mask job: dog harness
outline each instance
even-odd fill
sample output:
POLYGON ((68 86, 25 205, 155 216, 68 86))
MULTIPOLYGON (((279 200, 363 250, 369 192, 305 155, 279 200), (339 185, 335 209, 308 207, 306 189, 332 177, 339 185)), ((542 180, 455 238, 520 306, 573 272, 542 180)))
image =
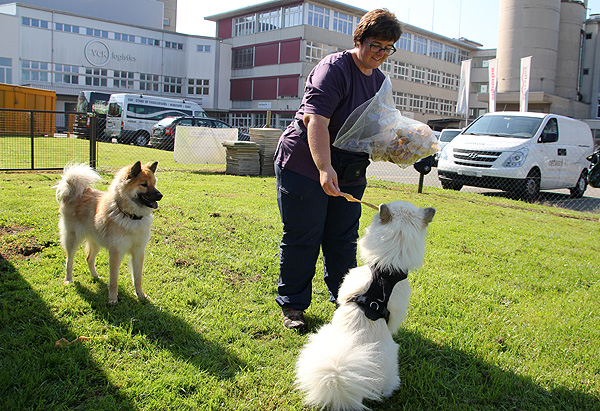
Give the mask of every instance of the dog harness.
POLYGON ((376 265, 369 267, 373 275, 373 280, 368 290, 364 293, 353 296, 348 301, 357 303, 368 318, 374 321, 383 318, 388 321, 390 313, 387 307, 392 290, 397 283, 407 278, 407 273, 401 270, 393 270, 381 269, 376 265))

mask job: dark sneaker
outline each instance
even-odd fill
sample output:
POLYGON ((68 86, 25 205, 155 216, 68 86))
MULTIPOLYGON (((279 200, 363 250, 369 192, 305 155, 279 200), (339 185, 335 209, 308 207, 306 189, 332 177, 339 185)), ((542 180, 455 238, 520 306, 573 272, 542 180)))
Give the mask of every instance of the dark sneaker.
POLYGON ((304 311, 286 307, 282 307, 283 321, 283 325, 287 328, 296 330, 300 332, 306 332, 306 323, 303 312, 304 311))

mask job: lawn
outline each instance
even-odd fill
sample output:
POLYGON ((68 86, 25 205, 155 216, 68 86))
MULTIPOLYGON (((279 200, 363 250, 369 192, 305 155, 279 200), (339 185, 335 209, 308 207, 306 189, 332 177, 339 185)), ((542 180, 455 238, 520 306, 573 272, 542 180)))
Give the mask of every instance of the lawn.
MULTIPOLYGON (((109 306, 107 289, 108 255, 101 251, 97 264, 101 281, 92 281, 81 249, 76 260, 73 285, 63 285, 65 257, 60 245, 57 226, 58 208, 52 187, 61 176, 57 173, 0 173, 0 396, 3 409, 186 410, 304 410, 300 393, 293 389, 295 356, 307 337, 283 328, 275 299, 278 270, 278 249, 281 232, 273 178, 231 176, 209 170, 191 172, 177 169, 159 158, 158 187, 164 196, 156 213, 144 269, 144 290, 151 298, 149 302, 137 301, 125 262, 121 268, 118 306, 109 306)), ((384 402, 366 404, 374 410, 577 410, 600 409, 600 262, 600 223, 597 215, 528 204, 496 197, 430 188, 417 195, 415 186, 370 180, 364 200, 374 203, 403 200, 422 206, 434 206, 438 210, 429 230, 424 267, 409 274, 413 293, 408 317, 398 335, 401 388, 384 402)), ((320 264, 313 288, 313 303, 306 313, 312 332, 331 318, 335 307, 327 301, 320 264)), ((366 227, 376 211, 364 207, 361 228, 366 227)), ((111 169, 101 174, 107 183, 112 178, 111 169)))

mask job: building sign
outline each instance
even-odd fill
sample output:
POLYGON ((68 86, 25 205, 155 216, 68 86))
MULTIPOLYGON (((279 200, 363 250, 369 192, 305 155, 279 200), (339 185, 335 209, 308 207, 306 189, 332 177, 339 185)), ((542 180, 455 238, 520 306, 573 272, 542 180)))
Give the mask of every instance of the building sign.
POLYGON ((270 109, 271 107, 271 102, 258 102, 258 108, 261 109, 270 109))
POLYGON ((92 40, 86 44, 84 51, 86 60, 92 65, 98 67, 105 66, 111 59, 116 60, 119 62, 126 61, 135 62, 136 58, 129 54, 122 53, 118 54, 111 51, 108 46, 104 42, 97 40, 92 40))

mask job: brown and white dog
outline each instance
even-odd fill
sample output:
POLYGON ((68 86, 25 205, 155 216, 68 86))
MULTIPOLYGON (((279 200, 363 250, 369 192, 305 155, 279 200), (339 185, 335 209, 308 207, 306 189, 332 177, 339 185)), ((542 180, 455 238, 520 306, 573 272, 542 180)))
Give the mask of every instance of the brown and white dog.
POLYGON ((156 188, 157 180, 155 176, 158 162, 142 165, 139 161, 118 171, 106 192, 89 187, 102 179, 90 166, 83 164, 66 165, 61 180, 55 187, 60 214, 59 223, 61 242, 67 254, 65 283, 73 283, 73 261, 79 246, 82 242, 86 241, 87 262, 92 276, 99 278, 95 266, 96 257, 102 246, 109 251, 109 273, 108 288, 109 304, 116 304, 118 291, 118 273, 123 257, 127 254, 131 255, 130 269, 137 296, 141 300, 147 298, 142 289, 142 272, 146 246, 149 240, 154 208, 158 208, 158 202, 163 196, 156 188))

